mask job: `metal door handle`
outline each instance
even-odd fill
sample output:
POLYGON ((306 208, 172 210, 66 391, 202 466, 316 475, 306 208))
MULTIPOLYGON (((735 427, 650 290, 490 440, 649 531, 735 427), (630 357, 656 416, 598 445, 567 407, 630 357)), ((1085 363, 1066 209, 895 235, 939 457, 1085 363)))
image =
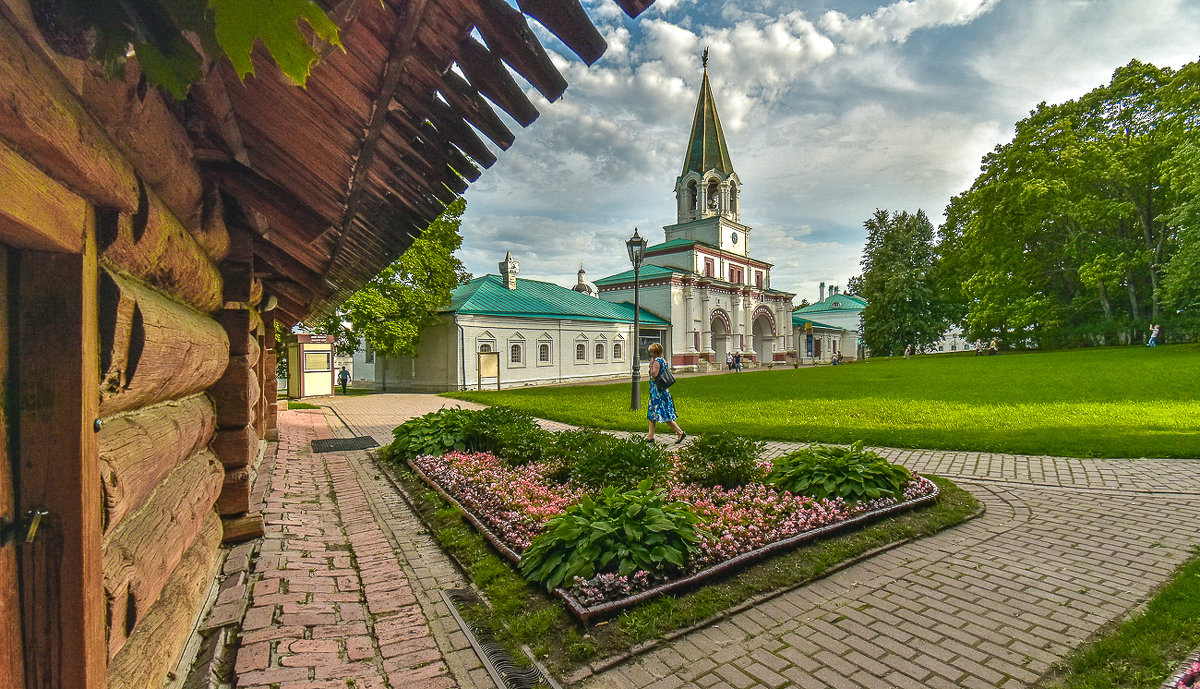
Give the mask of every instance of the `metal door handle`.
POLYGON ((0 546, 6 545, 11 542, 20 540, 26 543, 32 543, 35 539, 42 519, 50 513, 45 510, 38 509, 27 511, 22 517, 9 523, 5 518, 0 518, 0 546))

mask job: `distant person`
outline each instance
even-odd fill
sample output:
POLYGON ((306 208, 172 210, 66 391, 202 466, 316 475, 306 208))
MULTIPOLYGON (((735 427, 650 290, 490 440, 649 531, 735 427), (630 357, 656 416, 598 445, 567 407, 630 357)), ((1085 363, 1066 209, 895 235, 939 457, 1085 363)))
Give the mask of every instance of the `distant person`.
POLYGON ((832 365, 837 366, 842 364, 842 356, 840 352, 832 358, 832 365))
POLYGON ((977 356, 983 356, 983 344, 981 339, 977 339, 975 343, 975 352, 977 356))
POLYGON ((913 349, 912 344, 908 344, 904 352, 904 358, 909 359, 912 353, 913 349))
POLYGON ((676 432, 677 438, 674 444, 681 444, 686 437, 686 433, 676 423, 677 415, 670 390, 666 388, 660 389, 656 381, 659 372, 665 368, 670 370, 662 355, 664 350, 660 343, 654 342, 648 348, 648 352, 652 359, 649 366, 650 384, 650 399, 647 407, 648 429, 646 440, 653 441, 655 436, 656 424, 660 422, 666 422, 676 432))
POLYGON ((343 366, 338 374, 338 381, 341 386, 343 395, 347 394, 347 387, 351 377, 345 366, 343 366))
POLYGON ((993 337, 989 345, 989 356, 998 354, 998 338, 993 337))
POLYGON ((1160 333, 1160 324, 1155 324, 1151 326, 1150 337, 1147 343, 1147 347, 1158 347, 1158 340, 1160 333))
POLYGON ((733 361, 733 365, 734 371, 740 373, 742 366, 742 353, 739 351, 734 354, 733 361))
POLYGON ((726 357, 727 371, 732 371, 734 367, 734 358, 732 353, 727 353, 726 357))

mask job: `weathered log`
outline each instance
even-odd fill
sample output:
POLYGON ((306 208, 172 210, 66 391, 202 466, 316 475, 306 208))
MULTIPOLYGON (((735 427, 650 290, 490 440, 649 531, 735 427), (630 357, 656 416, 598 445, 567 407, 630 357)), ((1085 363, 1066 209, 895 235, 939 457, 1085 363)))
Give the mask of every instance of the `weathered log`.
POLYGON ((223 428, 244 426, 253 422, 252 410, 259 397, 259 391, 255 373, 251 367, 248 355, 230 357, 228 366, 221 378, 208 389, 208 393, 213 400, 216 410, 218 427, 223 428))
POLYGON ((197 242, 153 193, 146 191, 137 214, 119 216, 117 222, 102 223, 98 232, 98 243, 102 261, 117 270, 126 272, 204 313, 210 313, 220 307, 222 300, 222 280, 217 267, 197 242))
POLYGON ((84 75, 80 96, 85 106, 99 122, 140 175, 186 228, 199 231, 202 220, 203 188, 199 172, 193 161, 192 146, 182 126, 170 111, 157 89, 150 88, 143 78, 136 58, 126 61, 124 80, 111 79, 102 73, 98 63, 84 75))
POLYGON ((227 471, 224 480, 221 492, 215 503, 218 513, 224 516, 243 514, 249 510, 252 479, 251 470, 247 467, 227 471))
POLYGON ((109 662, 107 673, 107 689, 141 689, 164 686, 202 610, 206 592, 214 576, 223 531, 221 520, 210 510, 204 517, 201 529, 171 573, 158 599, 145 613, 121 650, 109 662))
POLYGON ((248 335, 246 339, 246 353, 253 366, 256 370, 261 367, 261 360, 262 349, 259 343, 257 336, 252 335, 248 335))
POLYGON ((230 239, 229 232, 224 219, 224 203, 218 186, 214 184, 209 184, 205 192, 202 218, 199 232, 194 233, 196 240, 214 262, 219 264, 228 255, 230 248, 230 239))
POLYGON ((104 497, 104 526, 106 534, 127 515, 141 507, 166 476, 178 465, 209 444, 215 429, 215 413, 211 402, 203 393, 180 400, 166 402, 104 419, 98 435, 101 478, 104 497))
POLYGON ((213 506, 220 492, 225 473, 218 459, 209 451, 200 451, 172 471, 153 493, 144 506, 117 524, 103 543, 103 577, 109 624, 108 637, 109 657, 116 653, 159 596, 172 571, 213 511, 213 506))
POLYGON ((255 512, 237 516, 222 518, 223 536, 223 543, 227 545, 241 542, 263 536, 265 532, 263 514, 255 512))
POLYGON ((258 435, 250 424, 239 428, 220 429, 214 434, 209 448, 220 460, 227 470, 241 468, 249 465, 257 455, 258 447, 258 435))
POLYGON ((60 78, 56 69, 40 59, 7 20, 0 16, 0 92, 5 96, 0 102, 0 136, 24 152, 53 177, 96 204, 130 213, 137 209, 138 185, 134 169, 60 78))
POLYGON ((229 342, 220 324, 204 315, 171 300, 134 280, 103 270, 100 277, 100 326, 101 358, 100 413, 104 416, 169 399, 176 399, 200 392, 220 378, 228 362, 229 342))
POLYGON ((214 317, 224 328, 230 343, 230 356, 249 355, 249 340, 253 338, 251 331, 251 319, 250 312, 245 309, 227 308, 218 312, 214 317))
POLYGON ((82 251, 85 226, 90 216, 87 202, 71 192, 8 147, 0 144, 0 179, 6 180, 0 187, 0 242, 14 247, 76 253, 82 251))

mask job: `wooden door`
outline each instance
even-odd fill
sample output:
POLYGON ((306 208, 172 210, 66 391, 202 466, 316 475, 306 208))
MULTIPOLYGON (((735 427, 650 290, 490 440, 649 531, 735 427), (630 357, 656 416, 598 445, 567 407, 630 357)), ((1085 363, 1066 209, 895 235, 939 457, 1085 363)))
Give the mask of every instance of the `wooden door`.
MULTIPOLYGON (((0 689, 25 689, 24 677, 20 596, 16 543, 0 544, 0 689)), ((8 342, 10 330, 8 288, 8 249, 0 243, 0 515, 7 525, 16 518, 16 506, 14 486, 14 466, 9 455, 8 421, 10 417, 10 401, 14 398, 8 388, 9 380, 8 372, 9 352, 8 342)))

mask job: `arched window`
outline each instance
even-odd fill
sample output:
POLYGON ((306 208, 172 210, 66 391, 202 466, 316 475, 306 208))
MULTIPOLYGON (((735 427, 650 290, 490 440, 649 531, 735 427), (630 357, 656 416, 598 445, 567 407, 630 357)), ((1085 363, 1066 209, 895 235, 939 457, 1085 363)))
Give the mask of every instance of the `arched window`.
POLYGON ((603 343, 597 343, 595 346, 595 360, 599 361, 603 361, 605 357, 605 347, 603 343))
POLYGON ((696 181, 692 179, 687 186, 687 209, 694 212, 697 208, 698 196, 696 181))
POLYGON ((619 343, 614 343, 613 348, 613 359, 616 361, 620 361, 622 358, 622 345, 619 343))
POLYGON ((707 208, 714 210, 718 209, 719 189, 719 185, 718 181, 714 179, 709 183, 707 191, 707 208))
POLYGON ((582 343, 576 344, 576 361, 586 361, 586 346, 582 343))
POLYGON ((510 363, 522 363, 522 348, 520 344, 513 344, 510 348, 510 363))
POLYGON ((479 345, 479 353, 488 353, 492 351, 492 347, 489 343, 484 343, 479 345))
POLYGON ((550 345, 547 343, 540 343, 539 346, 539 354, 538 354, 540 362, 550 362, 550 345))
POLYGON ((738 212, 738 190, 736 186, 731 186, 730 191, 730 210, 733 214, 738 212))

